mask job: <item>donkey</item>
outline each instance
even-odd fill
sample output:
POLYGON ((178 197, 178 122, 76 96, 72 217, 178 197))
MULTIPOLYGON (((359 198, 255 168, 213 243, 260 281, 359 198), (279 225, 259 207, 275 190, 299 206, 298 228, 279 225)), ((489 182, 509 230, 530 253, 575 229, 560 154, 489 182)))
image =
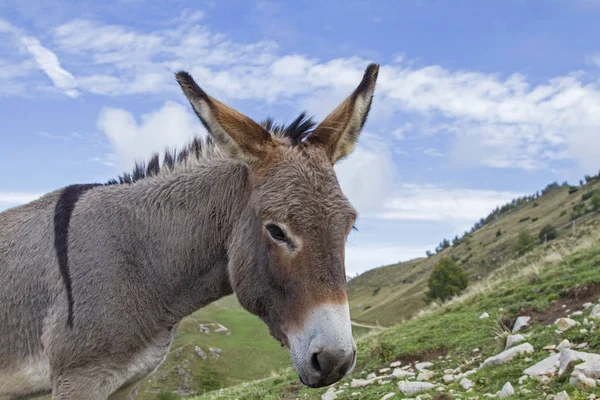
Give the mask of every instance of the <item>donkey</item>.
POLYGON ((135 399, 140 382, 154 372, 165 359, 179 322, 186 316, 221 297, 234 293, 244 308, 266 322, 272 336, 288 349, 300 379, 308 387, 330 386, 354 368, 357 349, 352 336, 346 289, 344 245, 358 215, 339 188, 333 165, 352 151, 369 112, 380 65, 370 64, 355 91, 318 125, 303 114, 288 126, 275 124, 269 119, 259 124, 205 93, 187 72, 176 73, 177 82, 210 135, 204 139, 197 138, 177 154, 168 150, 160 164, 157 154, 146 164, 137 164, 134 172, 104 184, 73 185, 47 194, 31 203, 0 212, 0 400, 28 398, 51 393, 53 399, 135 399))

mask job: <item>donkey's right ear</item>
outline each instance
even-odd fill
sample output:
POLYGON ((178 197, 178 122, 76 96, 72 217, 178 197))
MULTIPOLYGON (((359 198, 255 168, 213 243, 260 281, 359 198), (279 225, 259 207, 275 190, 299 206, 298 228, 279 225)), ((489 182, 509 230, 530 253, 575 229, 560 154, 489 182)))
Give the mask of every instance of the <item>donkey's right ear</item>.
POLYGON ((271 134, 265 129, 253 120, 206 94, 196 83, 190 74, 184 71, 180 71, 176 75, 177 80, 195 112, 211 135, 213 136, 218 147, 229 156, 250 163, 263 157, 270 148, 275 144, 271 134))

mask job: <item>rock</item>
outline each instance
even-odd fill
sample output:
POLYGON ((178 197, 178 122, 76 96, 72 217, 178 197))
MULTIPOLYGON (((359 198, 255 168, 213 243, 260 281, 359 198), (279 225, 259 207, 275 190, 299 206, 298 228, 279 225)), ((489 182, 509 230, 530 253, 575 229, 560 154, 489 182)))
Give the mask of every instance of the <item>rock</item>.
POLYGON ((592 309, 590 313, 589 317, 593 319, 600 319, 600 304, 596 304, 592 309))
POLYGON ((196 346, 195 345, 194 351, 197 355, 199 357, 202 359, 206 359, 207 357, 207 355, 202 351, 200 347, 196 346))
POLYGON ((558 370, 560 354, 557 353, 550 356, 532 366, 528 368, 523 372, 525 375, 537 377, 538 376, 553 376, 556 372, 558 370))
POLYGON ((549 385, 552 381, 552 379, 548 376, 542 375, 544 376, 539 376, 534 378, 542 385, 545 386, 549 385))
POLYGON ((386 400, 390 399, 395 396, 395 393, 391 392, 387 394, 382 397, 381 400, 386 400))
POLYGON ((597 385, 595 380, 584 375, 580 373, 576 373, 574 372, 569 381, 570 384, 576 387, 581 390, 591 390, 596 389, 597 385))
POLYGON ((486 312, 482 313, 479 317, 479 319, 482 319, 489 318, 489 314, 486 312))
POLYGON ((467 390, 473 387, 473 382, 470 380, 466 378, 463 378, 460 382, 459 384, 466 390, 467 390))
POLYGON ((422 371, 433 366, 434 366, 434 364, 430 362, 423 362, 415 364, 415 369, 416 367, 417 371, 422 371))
POLYGON ((505 349, 507 349, 511 347, 515 344, 519 342, 521 342, 525 340, 525 338, 523 335, 519 334, 514 334, 516 335, 509 335, 506 340, 506 344, 505 349))
POLYGON ((512 332, 513 334, 517 332, 528 325, 528 324, 531 319, 531 317, 527 316, 519 316, 516 320, 513 326, 512 332))
POLYGON ((474 348, 472 351, 472 353, 476 353, 480 352, 480 349, 478 348, 474 348))
POLYGON ((401 369, 400 368, 396 368, 392 373, 391 376, 397 379, 404 379, 410 376, 412 376, 415 374, 401 369))
POLYGON ((520 377, 518 381, 520 385, 524 383, 528 378, 529 380, 529 376, 528 375, 524 375, 520 377))
POLYGON ((181 347, 177 349, 175 353, 175 358, 178 359, 179 359, 183 351, 183 348, 181 347))
POLYGON ((383 368, 379 370, 379 373, 384 374, 389 372, 390 370, 391 372, 391 368, 383 368))
POLYGON ((397 362, 393 362, 388 365, 392 368, 396 368, 401 366, 401 362, 399 361, 395 361, 397 362))
POLYGON ((571 312, 571 317, 574 317, 583 315, 583 311, 576 311, 572 313, 571 312))
POLYGON ((432 379, 434 375, 434 373, 433 371, 423 370, 424 371, 420 372, 416 379, 419 381, 427 381, 432 379))
POLYGON ((525 354, 529 354, 534 353, 534 349, 532 345, 528 343, 524 343, 511 348, 510 348, 495 356, 489 358, 484 361, 480 367, 481 368, 488 366, 500 365, 508 362, 518 355, 525 354))
POLYGON ((507 381, 498 395, 498 398, 506 398, 515 394, 514 389, 511 383, 507 381))
POLYGON ((549 345, 542 348, 545 350, 555 350, 557 346, 555 345, 549 345))
POLYGON ((415 394, 435 388, 435 385, 427 382, 413 382, 405 381, 403 382, 399 382, 398 385, 399 390, 405 395, 411 395, 415 394))
POLYGON ((563 391, 555 395, 553 399, 556 400, 570 400, 570 398, 566 391, 563 391))
POLYGON ((352 379, 350 386, 352 388, 356 388, 368 386, 376 381, 376 377, 375 379, 352 379))
POLYGON ((582 349, 588 346, 588 343, 586 342, 582 342, 584 343, 581 343, 575 346, 576 349, 582 349))
POLYGON ((443 375, 442 379, 444 382, 445 383, 449 383, 454 381, 455 380, 455 376, 450 374, 447 374, 443 375))
POLYGON ((600 379, 600 360, 591 360, 575 366, 574 369, 573 374, 582 374, 587 377, 593 379, 600 379))
POLYGON ((563 332, 579 324, 578 323, 578 322, 570 318, 558 318, 555 322, 559 331, 563 332))
POLYGON ((337 399, 337 394, 335 393, 335 389, 332 385, 321 397, 321 400, 333 400, 337 399))
POLYGON ((586 310, 592 307, 593 305, 593 303, 589 302, 587 302, 582 305, 582 306, 584 310, 586 310))
POLYGON ((556 348, 557 351, 562 351, 562 350, 571 348, 571 344, 568 339, 564 339, 556 348))
POLYGON ((582 334, 588 334, 589 332, 587 329, 583 328, 578 331, 582 334))
POLYGON ((376 378, 376 374, 374 373, 370 373, 367 375, 367 379, 374 379, 376 378))

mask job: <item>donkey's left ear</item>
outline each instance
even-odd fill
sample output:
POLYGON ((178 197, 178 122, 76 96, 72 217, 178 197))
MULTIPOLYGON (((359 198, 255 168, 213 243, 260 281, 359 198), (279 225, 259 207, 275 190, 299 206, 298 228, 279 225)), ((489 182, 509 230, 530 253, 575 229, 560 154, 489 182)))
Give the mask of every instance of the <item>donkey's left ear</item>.
POLYGON ((379 70, 379 64, 370 64, 367 68, 361 82, 352 94, 319 124, 315 129, 312 135, 308 137, 307 142, 321 145, 325 148, 326 152, 332 163, 334 163, 350 154, 366 121, 370 108, 379 70))

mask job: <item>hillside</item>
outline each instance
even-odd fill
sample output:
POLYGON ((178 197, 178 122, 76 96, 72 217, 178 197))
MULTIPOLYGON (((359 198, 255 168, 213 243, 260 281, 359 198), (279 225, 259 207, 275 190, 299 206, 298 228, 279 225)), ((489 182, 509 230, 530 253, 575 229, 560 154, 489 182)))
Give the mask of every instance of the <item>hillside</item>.
MULTIPOLYGON (((505 207, 506 211, 499 210, 476 224, 477 228, 463 238, 456 238, 458 243, 443 250, 434 255, 371 270, 351 280, 348 289, 352 318, 356 321, 391 326, 413 315, 425 305, 424 298, 429 274, 442 257, 450 257, 458 262, 468 274, 472 283, 485 278, 508 260, 515 257, 515 246, 519 232, 526 231, 536 238, 543 227, 549 224, 556 227, 567 224, 574 218, 592 209, 590 193, 600 190, 600 180, 596 177, 583 186, 573 187, 566 185, 549 185, 539 197, 532 196, 505 207)), ((600 219, 600 213, 584 217, 577 222, 575 228, 600 219)), ((568 226, 558 231, 559 236, 569 233, 572 227, 568 226)))
MULTIPOLYGON (((510 398, 539 400, 548 398, 577 400, 592 399, 590 392, 597 391, 594 379, 571 373, 581 370, 582 358, 600 361, 600 336, 597 326, 600 322, 600 220, 583 228, 576 234, 542 245, 516 260, 507 263, 492 276, 469 289, 467 293, 443 306, 429 309, 409 321, 358 341, 358 362, 354 372, 331 388, 309 389, 300 384, 294 371, 290 367, 273 377, 207 394, 195 400, 237 399, 242 400, 309 399, 391 399, 414 398, 415 394, 403 394, 402 390, 419 385, 429 386, 422 399, 444 400, 464 398, 477 399, 487 398, 510 386, 516 394, 510 398), (531 317, 530 322, 513 339, 522 341, 508 351, 522 352, 509 360, 496 361, 506 348, 509 331, 519 316, 531 317), (546 367, 524 379, 524 371, 544 360, 550 364, 546 367), (563 376, 558 376, 553 364, 572 358, 563 376), (573 318, 556 325, 555 320, 563 317, 573 318)), ((600 373, 592 369, 588 368, 586 374, 600 373)))

